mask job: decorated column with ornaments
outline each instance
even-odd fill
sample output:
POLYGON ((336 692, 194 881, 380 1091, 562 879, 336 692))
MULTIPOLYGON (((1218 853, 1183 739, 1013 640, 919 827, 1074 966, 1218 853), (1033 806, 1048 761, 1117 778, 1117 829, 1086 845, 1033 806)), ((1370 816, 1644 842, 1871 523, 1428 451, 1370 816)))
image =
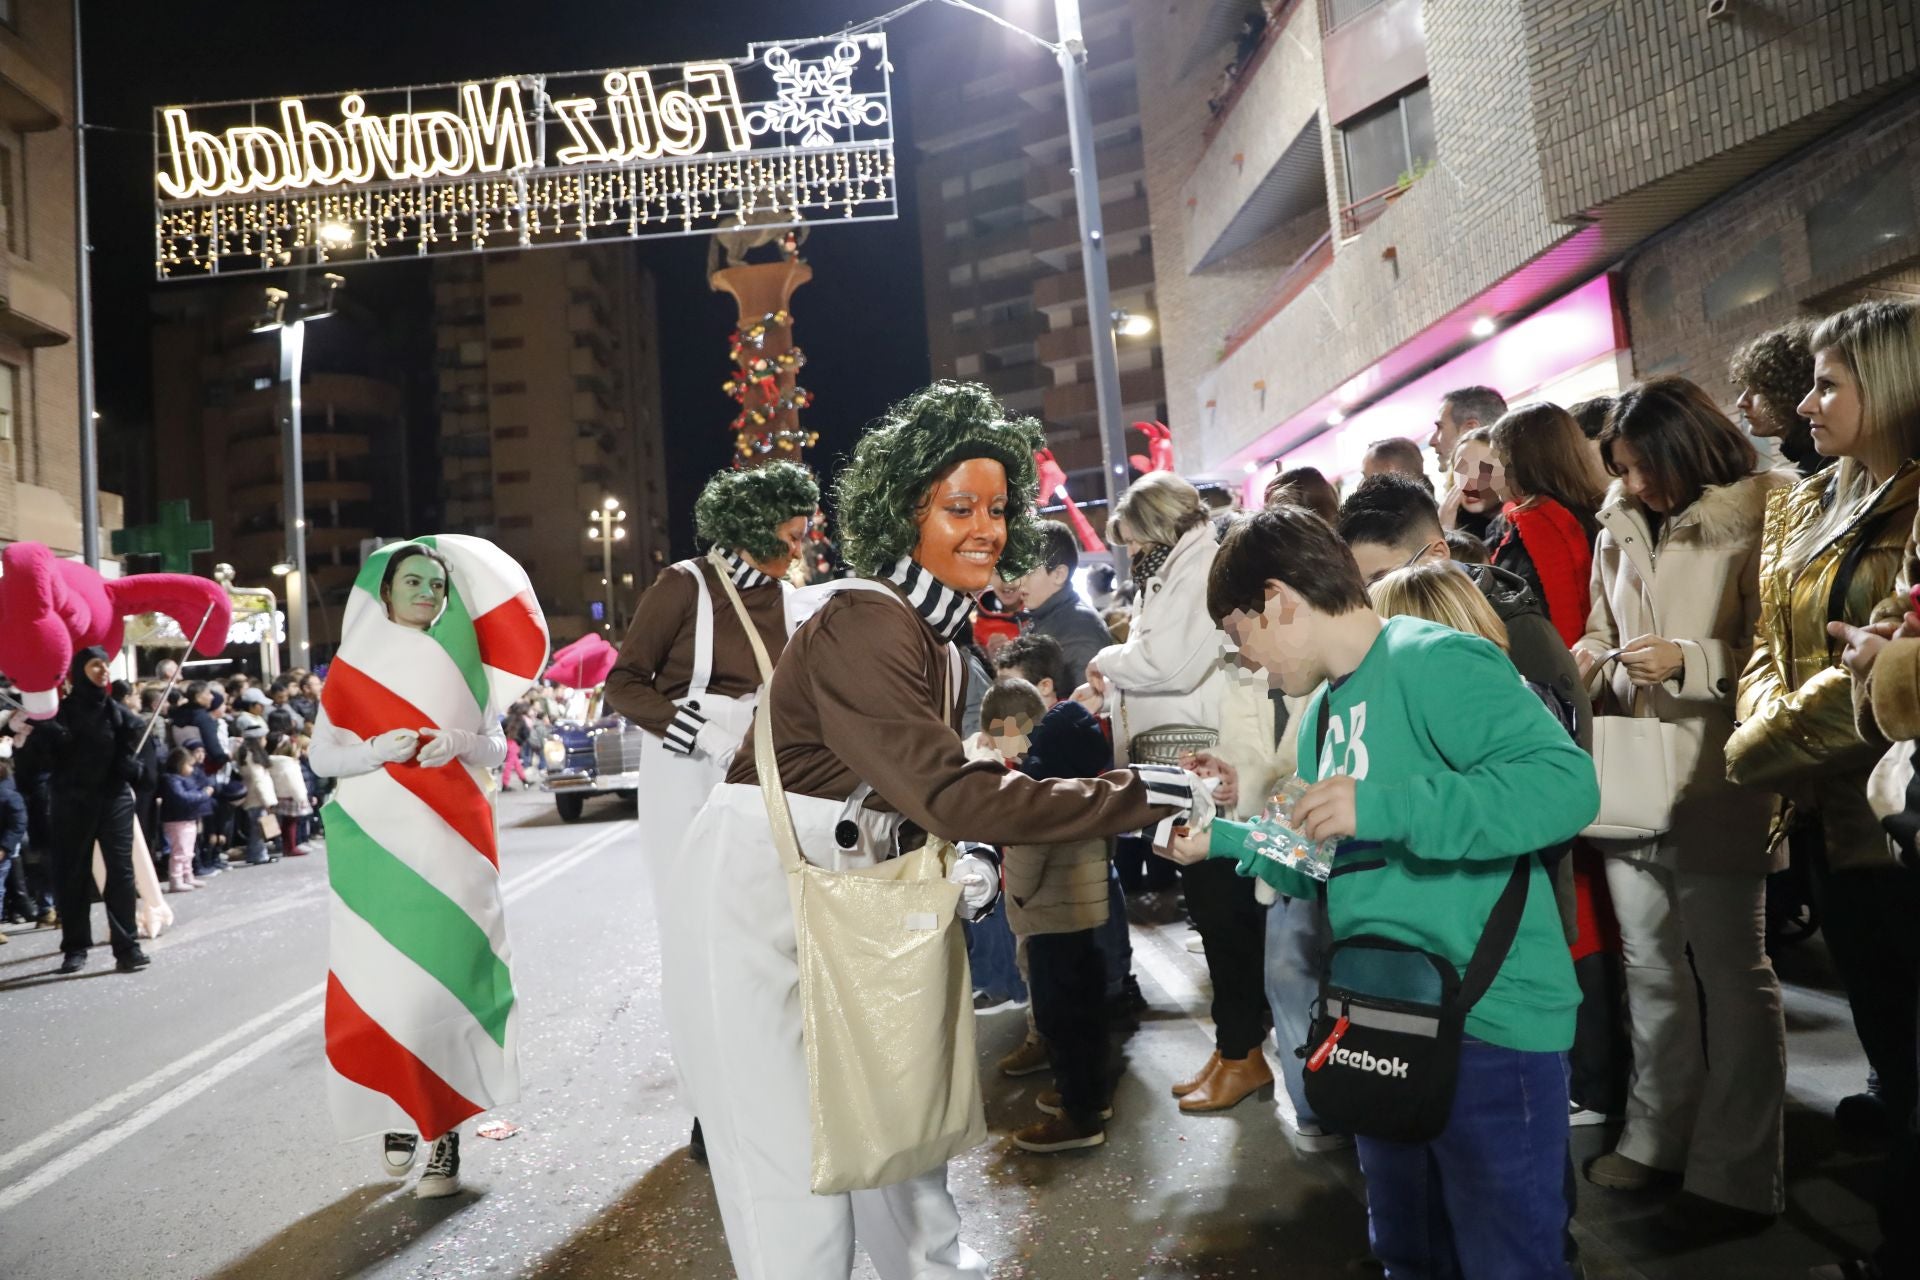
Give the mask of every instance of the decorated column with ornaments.
POLYGON ((812 277, 810 265, 799 258, 790 233, 783 240, 781 261, 729 266, 709 273, 710 286, 733 296, 738 306, 739 323, 729 339, 733 371, 722 387, 739 408, 732 422, 738 465, 753 466, 772 459, 800 460, 802 450, 816 442, 817 434, 801 427, 797 414, 811 403, 811 394, 796 381, 806 356, 792 341, 791 295, 812 277))

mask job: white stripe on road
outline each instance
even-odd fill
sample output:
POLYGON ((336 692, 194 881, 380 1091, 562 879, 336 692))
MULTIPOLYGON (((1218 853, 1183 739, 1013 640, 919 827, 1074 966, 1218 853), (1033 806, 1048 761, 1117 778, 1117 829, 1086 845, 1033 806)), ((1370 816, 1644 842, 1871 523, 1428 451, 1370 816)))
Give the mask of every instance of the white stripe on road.
MULTIPOLYGON (((156 1070, 111 1097, 0 1156, 1 1173, 107 1117, 128 1102, 255 1035, 262 1037, 237 1053, 153 1101, 117 1125, 102 1131, 0 1193, 0 1213, 5 1211, 127 1140, 221 1081, 311 1027, 324 1011, 318 1006, 294 1012, 324 996, 325 983, 312 986, 204 1046, 156 1070), (292 1019, 270 1032, 266 1027, 291 1013, 292 1019)), ((624 821, 567 854, 519 876, 503 888, 503 899, 510 902, 523 898, 593 856, 638 825, 624 821)))

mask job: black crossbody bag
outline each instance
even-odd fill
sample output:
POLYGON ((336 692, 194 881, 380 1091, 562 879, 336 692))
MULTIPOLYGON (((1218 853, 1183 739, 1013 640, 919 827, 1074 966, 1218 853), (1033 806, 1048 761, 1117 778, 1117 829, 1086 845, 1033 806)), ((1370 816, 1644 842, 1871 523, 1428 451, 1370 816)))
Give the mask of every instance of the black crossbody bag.
MULTIPOLYGON (((1528 893, 1533 853, 1515 859, 1512 874, 1495 903, 1463 975, 1445 957, 1378 935, 1358 935, 1333 943, 1323 964, 1319 995, 1313 1008, 1307 1044, 1296 1051, 1307 1058, 1304 1080, 1308 1103, 1327 1129, 1410 1144, 1432 1141, 1446 1129, 1456 1088, 1466 1016, 1492 983, 1515 941, 1528 893)), ((1323 699, 1318 738, 1324 738, 1327 710, 1323 699)))

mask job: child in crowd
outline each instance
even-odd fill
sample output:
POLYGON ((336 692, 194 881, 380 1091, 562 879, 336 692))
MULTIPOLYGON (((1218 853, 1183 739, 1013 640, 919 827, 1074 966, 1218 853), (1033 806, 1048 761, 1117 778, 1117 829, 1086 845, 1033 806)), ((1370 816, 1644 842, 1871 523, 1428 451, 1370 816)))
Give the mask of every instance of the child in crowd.
POLYGON ((26 900, 24 868, 21 857, 28 830, 28 815, 25 802, 12 780, 12 767, 10 759, 0 759, 0 904, 7 923, 25 922, 24 905, 26 900), (14 887, 16 879, 19 886, 17 893, 14 887))
POLYGON ((294 735, 279 735, 270 745, 269 768, 275 796, 275 812, 279 822, 283 850, 293 856, 305 856, 311 852, 307 839, 307 826, 311 811, 309 795, 302 769, 302 740, 294 735))
MULTIPOLYGON (((1013 1142, 1024 1151, 1047 1153, 1102 1145, 1111 1112, 1107 1060, 1106 967, 1098 942, 1099 931, 1108 923, 1109 848, 1106 839, 1089 839, 1058 844, 1009 846, 1004 859, 1008 923, 1026 948, 1033 1019, 1053 1063, 1058 1089, 1041 1093, 1036 1105, 1048 1118, 1015 1132, 1013 1142)), ((1094 778, 1111 768, 1111 752, 1099 723, 1083 705, 1069 701, 1051 707, 1028 681, 1002 678, 986 693, 982 708, 983 732, 1009 766, 1037 779, 1094 778)))
POLYGON ((1342 978, 1388 1003, 1414 967, 1393 961, 1412 947, 1462 973, 1491 925, 1496 902, 1506 902, 1513 934, 1483 994, 1464 1010, 1464 1040, 1426 1060, 1432 1069, 1394 1098, 1395 1106, 1419 1107, 1420 1132, 1438 1115, 1437 1136, 1423 1142, 1401 1139, 1359 1100, 1392 1083, 1352 1045, 1378 1035, 1379 1022, 1341 1016, 1307 1062, 1322 1119, 1353 1128, 1366 1184, 1372 1249, 1389 1274, 1570 1277, 1566 1060, 1580 996, 1546 870, 1532 852, 1569 840, 1598 813, 1594 766, 1492 642, 1423 620, 1375 613, 1354 556, 1320 518, 1291 507, 1276 507, 1246 518, 1229 532, 1209 573, 1207 610, 1231 635, 1242 660, 1260 666, 1283 693, 1302 695, 1327 682, 1303 712, 1299 774, 1312 785, 1292 806, 1291 827, 1312 843, 1340 841, 1325 881, 1265 853, 1277 831, 1223 819, 1172 838, 1167 853, 1180 862, 1226 857, 1288 896, 1325 896, 1337 960, 1345 943, 1358 959, 1342 978), (1450 1091, 1429 1091, 1447 1069, 1443 1054, 1458 1068, 1450 1091))
POLYGON ((250 736, 244 738, 235 755, 236 768, 245 787, 242 803, 246 825, 246 865, 259 865, 278 860, 269 850, 262 829, 262 819, 275 809, 278 800, 263 743, 250 736))
POLYGON ((161 801, 162 825, 170 848, 169 891, 178 893, 203 887, 195 872, 194 860, 200 821, 213 811, 214 788, 200 767, 199 760, 205 754, 198 748, 177 748, 170 753, 162 780, 161 801))

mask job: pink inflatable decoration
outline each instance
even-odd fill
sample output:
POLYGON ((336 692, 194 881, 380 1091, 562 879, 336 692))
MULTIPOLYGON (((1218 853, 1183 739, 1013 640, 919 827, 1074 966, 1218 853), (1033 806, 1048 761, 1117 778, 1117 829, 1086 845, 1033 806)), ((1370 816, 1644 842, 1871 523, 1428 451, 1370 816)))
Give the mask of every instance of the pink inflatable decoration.
POLYGON ((590 632, 578 640, 557 650, 545 676, 548 681, 577 689, 589 689, 603 684, 616 662, 619 651, 598 632, 590 632))
POLYGON ((77 650, 97 645, 116 655, 122 646, 125 616, 152 611, 172 617, 189 638, 199 629, 198 652, 215 658, 226 648, 232 613, 230 598, 217 583, 193 575, 156 573, 109 580, 82 564, 57 557, 42 543, 15 543, 0 551, 0 669, 15 682, 31 718, 49 718, 58 708, 58 690, 77 650))

